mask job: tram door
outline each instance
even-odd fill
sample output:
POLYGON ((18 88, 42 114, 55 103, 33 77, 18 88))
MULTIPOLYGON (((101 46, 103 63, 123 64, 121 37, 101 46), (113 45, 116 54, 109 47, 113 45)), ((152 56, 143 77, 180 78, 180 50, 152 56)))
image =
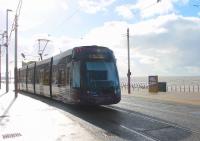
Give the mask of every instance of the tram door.
POLYGON ((40 83, 39 90, 40 90, 39 94, 44 95, 44 90, 43 85, 44 81, 43 83, 44 79, 44 69, 40 69, 40 83))
POLYGON ((66 91, 68 95, 70 92, 70 68, 71 67, 67 66, 66 71, 66 91))

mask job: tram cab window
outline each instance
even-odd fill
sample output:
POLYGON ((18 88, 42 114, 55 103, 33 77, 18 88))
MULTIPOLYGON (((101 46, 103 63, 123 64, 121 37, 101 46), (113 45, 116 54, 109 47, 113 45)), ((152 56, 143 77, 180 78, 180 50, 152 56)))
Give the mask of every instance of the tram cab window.
POLYGON ((117 73, 115 67, 114 62, 88 62, 86 63, 87 75, 86 73, 87 81, 87 87, 97 88, 98 87, 115 87, 119 85, 117 79, 117 73))

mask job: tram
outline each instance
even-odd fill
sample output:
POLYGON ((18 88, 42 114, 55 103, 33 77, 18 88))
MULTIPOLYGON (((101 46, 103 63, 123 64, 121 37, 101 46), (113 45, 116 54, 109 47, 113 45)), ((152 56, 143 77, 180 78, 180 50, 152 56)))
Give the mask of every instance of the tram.
POLYGON ((82 46, 78 47, 75 47, 51 58, 29 64, 24 66, 18 70, 18 86, 19 90, 31 93, 36 95, 40 95, 66 103, 73 104, 96 105, 105 105, 114 104, 118 103, 121 99, 121 93, 118 72, 116 64, 116 60, 114 56, 113 51, 106 47, 94 46, 82 46))

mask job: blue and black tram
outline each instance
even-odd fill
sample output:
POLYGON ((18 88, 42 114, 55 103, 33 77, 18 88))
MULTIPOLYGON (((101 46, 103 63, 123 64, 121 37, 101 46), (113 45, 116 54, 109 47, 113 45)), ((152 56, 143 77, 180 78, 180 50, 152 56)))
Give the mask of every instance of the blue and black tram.
POLYGON ((106 47, 94 46, 81 46, 66 51, 58 55, 45 60, 40 61, 29 64, 24 66, 18 70, 19 80, 18 86, 19 90, 51 98, 65 103, 93 105, 103 105, 114 104, 118 103, 121 99, 121 94, 118 73, 116 65, 116 60, 112 51, 106 47))

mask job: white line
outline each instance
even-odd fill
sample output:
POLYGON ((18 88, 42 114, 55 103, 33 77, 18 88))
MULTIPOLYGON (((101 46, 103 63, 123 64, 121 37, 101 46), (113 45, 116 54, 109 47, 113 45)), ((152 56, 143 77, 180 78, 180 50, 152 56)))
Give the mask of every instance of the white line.
POLYGON ((144 134, 134 130, 126 127, 122 125, 119 126, 127 130, 129 130, 129 131, 139 135, 151 141, 159 141, 159 140, 148 136, 144 134))

